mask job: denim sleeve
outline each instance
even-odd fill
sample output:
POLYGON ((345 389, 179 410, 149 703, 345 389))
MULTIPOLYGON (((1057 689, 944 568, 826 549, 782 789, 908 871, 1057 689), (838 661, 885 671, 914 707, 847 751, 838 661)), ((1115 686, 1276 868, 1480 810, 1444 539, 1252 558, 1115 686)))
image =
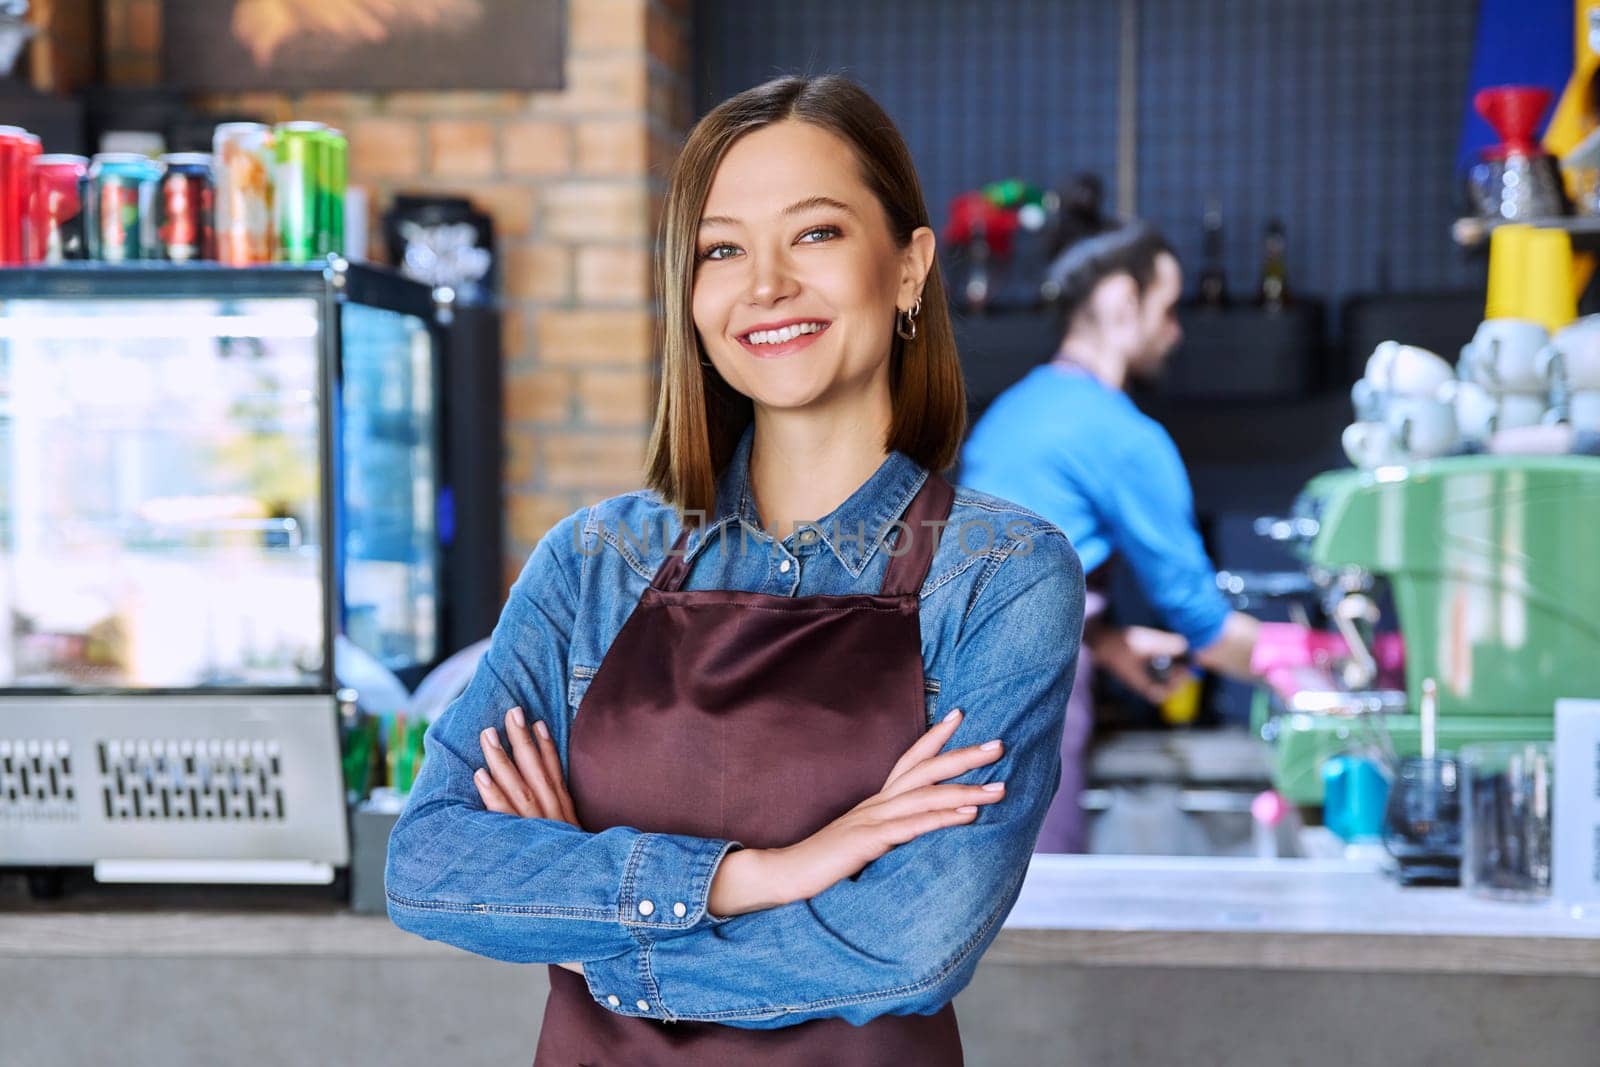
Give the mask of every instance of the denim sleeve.
POLYGON ((478 735, 515 705, 547 724, 565 759, 568 720, 566 702, 569 642, 579 599, 581 553, 573 542, 582 512, 560 523, 541 541, 516 582, 492 636, 488 653, 463 694, 427 729, 421 773, 390 838, 385 878, 390 918, 402 929, 492 958, 516 962, 586 962, 636 951, 636 929, 646 923, 654 930, 683 931, 704 923, 710 881, 730 843, 617 828, 592 835, 563 823, 494 813, 483 808, 471 776, 483 763, 478 735), (639 913, 641 885, 651 887, 651 896, 684 904, 646 916, 639 913))
POLYGON ((1161 430, 1155 429, 1118 449, 1106 468, 1097 472, 1107 498, 1102 513, 1112 532, 1112 541, 1127 560, 1148 600, 1161 613, 1166 625, 1184 637, 1193 649, 1203 649, 1218 640, 1231 607, 1216 585, 1216 572, 1198 532, 1188 475, 1172 440, 1161 430))
POLYGON ((610 959, 585 967, 591 993, 603 1002, 616 996, 622 1014, 643 1014, 761 1029, 792 1025, 817 1017, 841 1017, 857 1025, 884 1014, 933 1013, 966 985, 1018 894, 1040 826, 1059 780, 1059 744, 1081 635, 1084 581, 1076 555, 1059 530, 1041 529, 1010 552, 978 563, 987 572, 977 584, 955 649, 941 667, 942 707, 963 709, 965 718, 950 746, 961 747, 1000 737, 1007 746, 1000 762, 965 775, 961 782, 1007 781, 1007 799, 982 809, 976 823, 935 831, 889 852, 854 878, 843 880, 809 900, 712 923, 669 938, 644 938, 638 955, 610 959), (649 1012, 632 1010, 641 998, 653 1005, 649 1012))

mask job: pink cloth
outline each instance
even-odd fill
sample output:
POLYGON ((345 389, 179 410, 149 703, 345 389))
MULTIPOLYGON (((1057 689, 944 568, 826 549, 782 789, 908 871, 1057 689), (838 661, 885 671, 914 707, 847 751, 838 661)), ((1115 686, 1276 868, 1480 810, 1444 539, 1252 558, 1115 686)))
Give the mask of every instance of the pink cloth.
MULTIPOLYGON (((1350 648, 1343 636, 1335 632, 1316 630, 1293 623, 1262 622, 1249 666, 1253 674, 1263 678, 1274 691, 1285 698, 1310 688, 1325 688, 1328 684, 1328 672, 1334 663, 1351 658, 1350 648)), ((1380 684, 1402 684, 1405 658, 1403 640, 1398 633, 1384 633, 1375 638, 1373 652, 1378 668, 1380 684)))

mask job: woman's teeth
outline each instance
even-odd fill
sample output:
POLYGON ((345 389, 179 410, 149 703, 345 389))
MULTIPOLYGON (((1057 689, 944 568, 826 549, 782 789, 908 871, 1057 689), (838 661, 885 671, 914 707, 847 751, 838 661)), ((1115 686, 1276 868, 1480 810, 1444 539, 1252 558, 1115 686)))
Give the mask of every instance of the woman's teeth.
POLYGON ((791 325, 780 329, 765 331, 755 331, 747 336, 748 342, 754 344, 779 344, 788 342, 804 334, 816 333, 826 328, 826 323, 812 322, 791 325))

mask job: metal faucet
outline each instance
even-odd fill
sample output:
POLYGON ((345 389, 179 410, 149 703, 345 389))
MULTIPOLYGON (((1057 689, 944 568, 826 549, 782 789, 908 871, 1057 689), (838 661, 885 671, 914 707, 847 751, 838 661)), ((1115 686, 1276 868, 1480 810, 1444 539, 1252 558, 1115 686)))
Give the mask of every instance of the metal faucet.
POLYGON ((1374 684, 1378 675, 1378 665, 1372 645, 1367 636, 1379 621, 1380 611, 1375 601, 1363 591, 1353 591, 1345 594, 1334 607, 1332 617, 1336 627, 1348 645, 1352 658, 1341 667, 1342 681, 1346 688, 1353 691, 1366 690, 1374 684), (1366 623, 1366 629, 1362 629, 1361 623, 1366 623))
POLYGON ((23 49, 37 31, 26 19, 29 8, 29 0, 0 0, 0 76, 9 76, 13 69, 23 49))

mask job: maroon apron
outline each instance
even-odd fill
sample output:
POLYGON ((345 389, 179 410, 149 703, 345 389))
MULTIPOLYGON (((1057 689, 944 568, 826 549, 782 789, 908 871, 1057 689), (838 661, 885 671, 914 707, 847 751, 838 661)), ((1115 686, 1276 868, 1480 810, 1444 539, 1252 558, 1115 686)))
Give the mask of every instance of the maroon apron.
MULTIPOLYGON (((686 530, 615 639, 583 698, 569 741, 569 785, 581 826, 592 832, 619 825, 650 832, 734 840, 750 848, 782 847, 802 840, 880 790, 897 760, 927 729, 918 592, 926 578, 941 527, 951 508, 953 489, 932 473, 906 511, 879 594, 793 597, 733 591, 684 591, 686 530)), ((595 1003, 582 976, 554 966, 535 1062, 536 1067, 759 1064, 763 1067, 886 1067, 905 1064, 959 1067, 963 1056, 952 1006, 931 1015, 884 1015, 860 1027, 833 1017, 773 1030, 750 1030, 703 1022, 666 1022, 614 1014, 595 1003)))

